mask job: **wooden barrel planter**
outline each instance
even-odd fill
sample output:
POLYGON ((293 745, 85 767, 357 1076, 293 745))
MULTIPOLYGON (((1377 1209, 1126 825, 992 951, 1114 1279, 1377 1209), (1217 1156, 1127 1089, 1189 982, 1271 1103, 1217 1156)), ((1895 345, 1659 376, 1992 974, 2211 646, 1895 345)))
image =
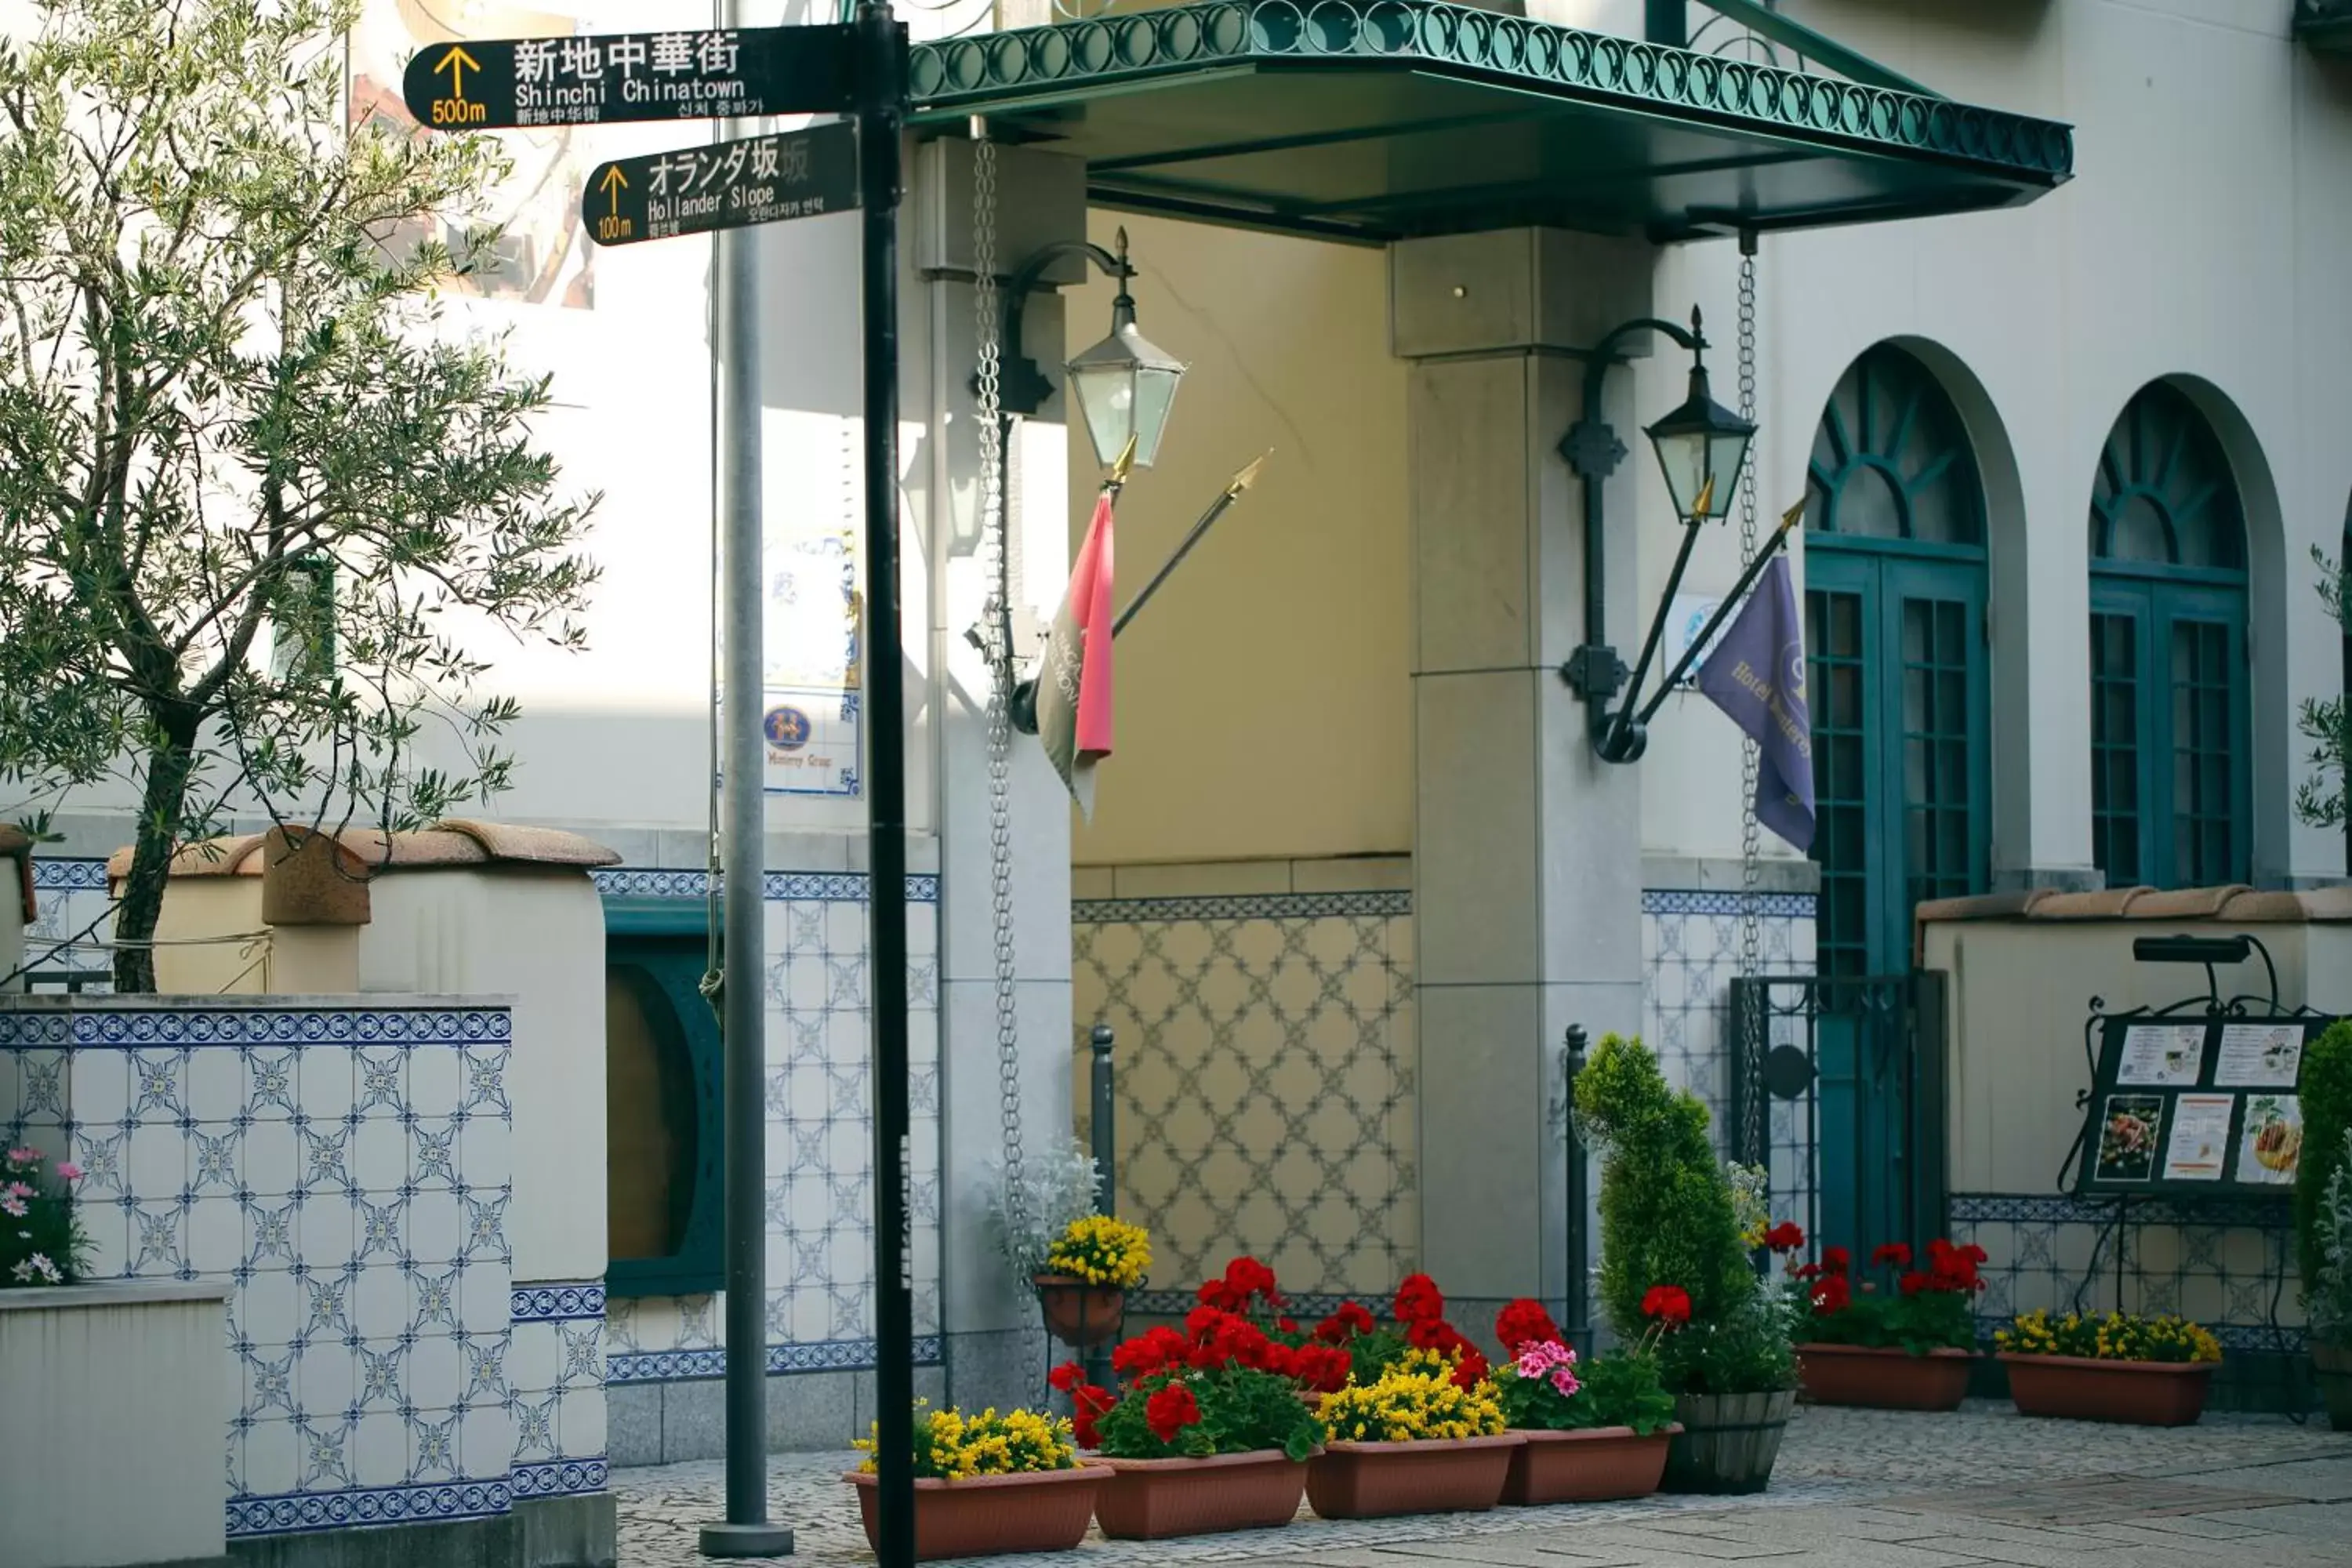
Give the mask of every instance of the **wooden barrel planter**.
POLYGON ((1144 1540, 1285 1526, 1297 1516, 1306 1485, 1307 1465, 1291 1459, 1279 1448, 1204 1458, 1149 1460, 1110 1458, 1095 1461, 1109 1473, 1095 1501, 1096 1519, 1107 1538, 1144 1540))
POLYGON ((1528 1430, 1519 1433, 1526 1443, 1513 1453, 1501 1502, 1507 1506, 1538 1506, 1559 1503, 1622 1500, 1649 1496, 1660 1487, 1674 1426, 1643 1437, 1626 1426, 1569 1431, 1528 1430))
POLYGON ((2214 1363, 2179 1363, 2103 1360, 2065 1356, 2004 1353, 2000 1356, 2009 1373, 2011 1396, 2021 1415, 2155 1426, 2188 1426, 2200 1419, 2209 1391, 2214 1363))
POLYGON ((1822 1405, 1883 1409, 1944 1412, 1957 1410, 1966 1396, 1972 1358, 1969 1351, 1940 1348, 1919 1356, 1902 1349, 1811 1343, 1796 1345, 1801 1390, 1809 1402, 1822 1405))
MULTIPOLYGON (((915 1555, 919 1561, 1075 1549, 1083 1541, 1093 1518, 1097 1494, 1108 1472, 1095 1463, 1074 1469, 954 1479, 919 1479, 915 1482, 915 1555)), ((877 1477, 855 1472, 845 1479, 857 1489, 863 1525, 869 1543, 878 1551, 877 1477)))
POLYGON ((2326 1344, 2315 1342, 2311 1346, 2316 1381, 2333 1428, 2340 1432, 2352 1432, 2352 1346, 2326 1344))
POLYGON ((1095 1286, 1070 1276, 1039 1275, 1034 1278, 1046 1327, 1055 1339, 1075 1349, 1088 1349, 1118 1338, 1123 1328, 1126 1290, 1117 1286, 1095 1286))
POLYGON ((1666 1492, 1734 1496, 1765 1490, 1796 1400, 1795 1389, 1767 1393, 1725 1395, 1680 1394, 1676 1400, 1676 1418, 1683 1430, 1671 1440, 1663 1488, 1666 1492))

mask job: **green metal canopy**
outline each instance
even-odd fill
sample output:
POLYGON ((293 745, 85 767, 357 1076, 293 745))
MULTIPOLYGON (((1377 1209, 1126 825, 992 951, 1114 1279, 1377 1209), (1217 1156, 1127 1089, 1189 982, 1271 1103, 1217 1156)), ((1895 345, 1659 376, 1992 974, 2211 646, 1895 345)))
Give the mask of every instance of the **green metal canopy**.
POLYGON ((1219 0, 916 46, 910 62, 917 128, 947 128, 983 115, 999 140, 1028 141, 1087 159, 1091 199, 1099 205, 1362 242, 1528 225, 1648 237, 1656 241, 1929 216, 2025 204, 2072 176, 2071 127, 1874 85, 1781 69, 1426 0, 1219 0))

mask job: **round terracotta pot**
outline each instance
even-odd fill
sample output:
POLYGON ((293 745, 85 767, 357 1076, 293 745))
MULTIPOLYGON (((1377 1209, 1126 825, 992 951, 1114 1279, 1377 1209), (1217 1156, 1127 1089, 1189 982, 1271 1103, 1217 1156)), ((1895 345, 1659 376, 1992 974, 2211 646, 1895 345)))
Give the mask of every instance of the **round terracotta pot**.
MULTIPOLYGON (((1074 1549, 1085 1539, 1107 1470, 1089 1460, 1076 1469, 947 1480, 921 1478, 915 1481, 915 1555, 919 1561, 1074 1549)), ((878 1551, 877 1476, 854 1472, 845 1478, 857 1489, 863 1525, 870 1545, 878 1551)))
POLYGON ((2199 1420, 2206 1402, 2214 1363, 2170 1363, 2099 1360, 2091 1358, 2003 1353, 1998 1358, 2007 1366, 2012 1399, 2021 1415, 2159 1426, 2190 1426, 2199 1420))
POLYGON ((2333 1429, 2352 1433, 2352 1346, 2329 1344, 2315 1342, 2311 1348, 2316 1380, 2333 1429))
POLYGON ((1965 1399, 1973 1356, 1964 1349, 1937 1349, 1917 1356, 1899 1347, 1871 1347, 1810 1343, 1796 1345, 1802 1393, 1809 1401, 1820 1405, 1914 1411, 1953 1411, 1965 1399))
POLYGON ((1048 1330, 1055 1339, 1076 1349, 1090 1348, 1118 1337, 1123 1325, 1126 1291, 1121 1287, 1094 1286, 1069 1276, 1038 1275, 1034 1278, 1048 1330))
POLYGON ((1094 1514, 1105 1535, 1114 1539, 1156 1539, 1287 1525, 1297 1515, 1306 1485, 1307 1466, 1276 1449, 1197 1458, 1140 1459, 1105 1458, 1095 1461, 1109 1473, 1096 1500, 1094 1514))
POLYGON ((1565 1431, 1523 1430, 1524 1445, 1512 1453, 1501 1502, 1510 1506, 1630 1500, 1655 1493, 1662 1480, 1671 1440, 1682 1428, 1672 1426, 1645 1437, 1624 1426, 1565 1431))
POLYGON ((1796 1400, 1796 1389, 1725 1395, 1683 1394, 1676 1396, 1676 1418, 1682 1429, 1671 1441, 1663 1490, 1682 1494, 1745 1495, 1765 1490, 1796 1400))
POLYGON ((1360 1519, 1407 1514, 1488 1510, 1499 1503, 1513 1451, 1523 1444, 1525 1433, 1465 1439, 1398 1442, 1331 1441, 1307 1466, 1307 1496, 1316 1514, 1325 1519, 1360 1519))

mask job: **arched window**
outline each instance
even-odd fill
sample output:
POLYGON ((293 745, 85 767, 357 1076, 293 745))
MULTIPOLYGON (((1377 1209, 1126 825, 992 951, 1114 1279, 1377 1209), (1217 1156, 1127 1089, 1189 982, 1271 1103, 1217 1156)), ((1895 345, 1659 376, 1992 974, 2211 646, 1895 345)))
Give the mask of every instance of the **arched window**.
POLYGON ((2101 455, 2089 507, 2094 858, 2112 886, 2189 887, 2243 882, 2250 864, 2246 536, 2240 492, 2218 437, 2208 419, 2180 389, 2160 381, 2141 388, 2116 419, 2101 455))
POLYGON ((1831 977, 1899 973, 1909 968, 1911 911, 1919 900, 1983 891, 1989 883, 1989 721, 1986 636, 1986 511, 1978 463, 1958 410, 1934 374, 1911 353, 1884 342, 1860 355, 1836 384, 1818 423, 1810 468, 1805 545, 1808 697, 1813 726, 1817 827, 1811 857, 1822 867, 1817 931, 1819 969, 1831 977))
POLYGON ((606 958, 607 1288, 614 1296, 673 1295, 717 1289, 722 1282, 721 1230, 722 1136, 719 1117, 723 1067, 717 1023, 698 988, 708 961, 705 905, 698 900, 615 897, 605 900, 606 958))

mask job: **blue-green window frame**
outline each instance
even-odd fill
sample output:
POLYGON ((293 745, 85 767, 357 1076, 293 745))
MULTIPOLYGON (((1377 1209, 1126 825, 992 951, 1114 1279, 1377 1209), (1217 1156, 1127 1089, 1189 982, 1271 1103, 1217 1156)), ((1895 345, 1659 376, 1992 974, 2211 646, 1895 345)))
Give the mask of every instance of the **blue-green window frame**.
MULTIPOLYGON (((666 1003, 688 1059, 693 1094, 696 1136, 690 1172, 692 1192, 676 1250, 665 1258, 607 1260, 607 1295, 623 1298, 706 1293, 723 1286, 723 1055, 716 1018, 698 991, 709 933, 708 909, 701 899, 608 897, 604 900, 608 968, 633 961, 666 1003)), ((611 1180, 625 1180, 625 1173, 612 1173, 611 1180)))

